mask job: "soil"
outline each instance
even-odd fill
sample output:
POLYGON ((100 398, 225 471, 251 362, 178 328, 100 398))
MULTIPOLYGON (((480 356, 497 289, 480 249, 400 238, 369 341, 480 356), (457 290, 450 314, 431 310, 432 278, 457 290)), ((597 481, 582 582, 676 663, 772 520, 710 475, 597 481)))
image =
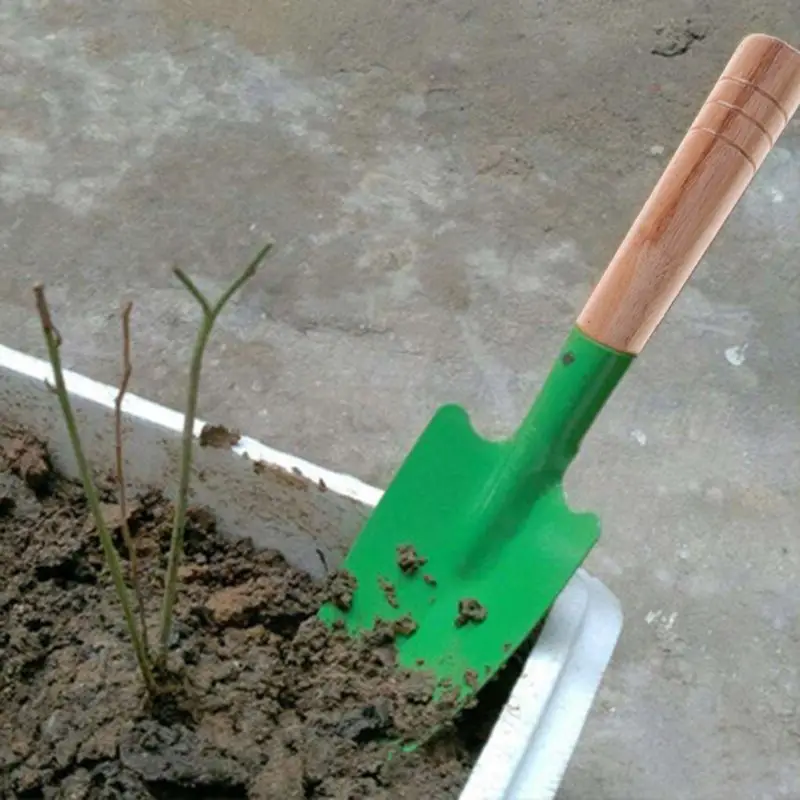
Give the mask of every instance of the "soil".
MULTIPOLYGON (((350 576, 339 574, 322 586, 289 566, 278 552, 256 550, 248 540, 226 540, 217 535, 213 514, 205 509, 190 509, 166 696, 156 703, 147 701, 83 495, 78 486, 53 472, 45 447, 28 435, 0 430, 0 797, 94 799, 270 798, 289 800, 296 798, 456 798, 520 669, 523 653, 481 691, 478 702, 414 752, 388 755, 391 741, 416 738, 442 722, 442 707, 432 702, 430 684, 423 673, 401 671, 394 665, 394 638, 415 633, 411 620, 379 626, 369 637, 356 641, 319 623, 315 611, 328 599, 347 609, 356 585, 350 576)), ((172 507, 157 491, 137 497, 130 505, 129 524, 137 546, 151 643, 155 638, 172 507)), ((112 528, 122 522, 111 486, 101 487, 104 513, 112 528)))
POLYGON ((230 448, 236 446, 242 437, 239 431, 232 430, 222 425, 205 424, 202 429, 199 438, 200 447, 230 448))
POLYGON ((398 548, 397 553, 397 563, 399 567, 405 574, 412 575, 416 573, 419 568, 427 563, 427 559, 417 554, 416 550, 413 545, 403 545, 398 548))
POLYGON ((399 608, 399 603, 396 594, 396 587, 389 581, 382 577, 379 577, 378 581, 379 585, 385 596, 387 603, 393 608, 399 608))
POLYGON ((458 614, 455 620, 455 626, 461 627, 469 623, 480 624, 487 618, 487 612, 480 602, 473 598, 466 598, 459 601, 458 614))

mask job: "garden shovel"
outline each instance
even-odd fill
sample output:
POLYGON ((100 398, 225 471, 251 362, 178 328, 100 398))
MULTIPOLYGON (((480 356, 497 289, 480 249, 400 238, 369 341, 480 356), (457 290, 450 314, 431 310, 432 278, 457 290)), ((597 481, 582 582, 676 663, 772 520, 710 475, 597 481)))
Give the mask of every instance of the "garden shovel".
POLYGON ((398 661, 403 667, 431 671, 442 691, 450 687, 459 690, 458 707, 501 668, 511 653, 527 638, 598 540, 600 527, 596 516, 571 512, 565 501, 562 479, 590 425, 666 313, 800 103, 800 53, 777 39, 753 34, 742 41, 585 306, 565 342, 533 406, 514 435, 504 441, 488 441, 475 433, 463 408, 453 405, 439 409, 405 460, 341 565, 358 581, 349 607, 326 605, 319 613, 328 624, 340 619, 353 635, 374 627, 375 621, 405 618, 407 635, 397 639, 398 661))

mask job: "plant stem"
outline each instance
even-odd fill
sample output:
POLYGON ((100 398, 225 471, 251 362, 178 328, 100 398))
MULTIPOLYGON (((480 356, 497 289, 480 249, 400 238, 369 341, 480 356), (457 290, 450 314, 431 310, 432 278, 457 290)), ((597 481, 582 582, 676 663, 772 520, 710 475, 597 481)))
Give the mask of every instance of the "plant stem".
POLYGON ((122 404, 132 374, 131 353, 130 318, 133 304, 129 302, 123 308, 121 315, 122 335, 122 362, 123 372, 119 390, 115 400, 115 442, 116 476, 119 492, 119 504, 121 520, 121 532, 128 552, 130 568, 130 576, 138 608, 139 624, 145 657, 150 663, 150 652, 144 600, 139 572, 137 547, 131 535, 128 520, 127 494, 124 473, 122 404))
POLYGON ((134 617, 118 556, 103 516, 89 466, 85 456, 65 382, 60 357, 61 336, 53 324, 42 284, 37 284, 34 289, 37 308, 55 380, 55 391, 57 395, 83 484, 85 494, 94 519, 114 586, 120 602, 137 661, 148 692, 153 696, 157 693, 157 686, 134 617))
POLYGON ((174 274, 200 305, 203 313, 202 321, 196 337, 191 360, 182 438, 179 481, 165 584, 161 617, 159 662, 165 663, 171 635, 174 607, 177 595, 178 571, 182 557, 192 461, 192 451, 196 413, 204 352, 216 319, 236 291, 255 274, 259 266, 272 248, 272 243, 268 243, 259 252, 242 273, 230 286, 213 306, 185 273, 179 267, 173 270, 174 274))

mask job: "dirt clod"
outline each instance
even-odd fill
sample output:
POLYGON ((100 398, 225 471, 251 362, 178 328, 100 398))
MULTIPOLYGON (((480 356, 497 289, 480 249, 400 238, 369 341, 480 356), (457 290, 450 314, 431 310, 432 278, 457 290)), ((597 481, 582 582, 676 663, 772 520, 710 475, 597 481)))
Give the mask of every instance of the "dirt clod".
POLYGON ((401 571, 408 575, 414 575, 420 567, 427 563, 427 559, 419 555, 414 546, 410 545, 402 545, 397 548, 397 564, 401 571))
POLYGON ((428 574, 424 574, 423 577, 424 582, 430 586, 434 587, 437 586, 437 581, 432 575, 428 574))
POLYGON ((35 493, 46 489, 52 474, 52 469, 49 457, 43 444, 38 439, 24 433, 4 436, 0 437, 0 463, 11 473, 19 476, 35 493))
POLYGON ((310 485, 309 481, 303 477, 301 473, 296 472, 292 470, 285 470, 275 465, 269 464, 263 461, 254 461, 253 468, 256 474, 268 476, 271 479, 289 488, 307 490, 310 485))
POLYGON ((469 623, 476 624, 480 624, 484 622, 487 617, 488 613, 484 606, 480 602, 473 598, 467 598, 459 601, 458 614, 455 620, 456 627, 461 627, 469 623))
POLYGON ((395 635, 400 636, 410 636, 414 634, 418 628, 417 624, 410 615, 405 615, 393 622, 395 635))
POLYGON ((389 605, 393 608, 399 608, 399 603, 396 594, 396 588, 394 584, 382 577, 381 576, 378 580, 380 587, 384 594, 389 605))
MULTIPOLYGON (((147 704, 96 533, 87 523, 86 504, 79 486, 51 473, 35 495, 17 469, 22 452, 9 459, 0 435, 0 490, 8 500, 0 517, 0 797, 73 797, 82 800, 178 800, 189 796, 259 800, 350 798, 422 800, 456 798, 508 693, 505 683, 452 722, 452 697, 433 701, 433 678, 422 668, 409 673, 396 665, 395 644, 399 637, 413 636, 417 625, 410 616, 379 624, 361 639, 322 624, 316 613, 322 603, 351 604, 355 580, 343 572, 322 583, 290 567, 278 552, 256 550, 250 541, 222 538, 210 511, 193 507, 189 515, 170 663, 172 670, 168 694, 157 704, 147 704), (390 741, 414 740, 443 725, 439 736, 416 750, 387 759, 390 741)), ((136 539, 148 624, 157 626, 172 507, 153 492, 131 500, 130 525, 136 539)), ((113 512, 113 490, 101 490, 101 499, 113 512)), ((50 463, 39 444, 36 457, 50 463)))
POLYGON ((354 576, 346 570, 339 570, 329 577, 328 591, 332 604, 344 612, 349 611, 352 606, 353 598, 354 593, 357 587, 357 582, 354 576))
POLYGON ((202 429, 199 438, 200 447, 227 448, 234 447, 241 440, 241 435, 239 431, 230 429, 223 425, 206 424, 202 429))

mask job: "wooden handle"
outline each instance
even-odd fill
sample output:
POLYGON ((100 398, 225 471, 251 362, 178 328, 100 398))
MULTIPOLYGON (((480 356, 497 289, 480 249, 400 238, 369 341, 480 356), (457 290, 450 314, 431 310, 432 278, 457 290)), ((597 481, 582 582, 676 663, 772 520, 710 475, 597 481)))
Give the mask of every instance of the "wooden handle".
POLYGON ((577 320, 580 331, 601 344, 632 355, 640 352, 666 313, 800 103, 800 53, 782 41, 765 35, 750 35, 741 42, 577 320))

